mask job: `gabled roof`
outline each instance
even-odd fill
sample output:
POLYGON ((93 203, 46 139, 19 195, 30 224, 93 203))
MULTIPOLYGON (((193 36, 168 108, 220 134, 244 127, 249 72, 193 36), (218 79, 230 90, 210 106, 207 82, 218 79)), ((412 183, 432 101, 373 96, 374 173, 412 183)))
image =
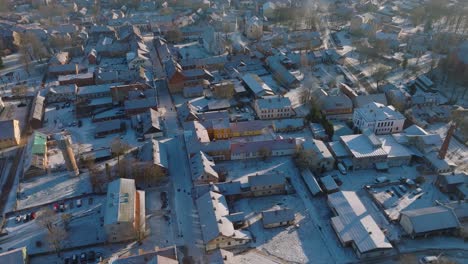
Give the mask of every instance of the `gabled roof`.
POLYGON ((291 221, 295 219, 295 214, 293 210, 287 208, 284 208, 280 209, 273 209, 267 210, 262 212, 262 221, 264 225, 280 223, 280 222, 284 222, 291 221))
POLYGON ((435 206, 433 207, 429 207, 403 211, 401 213, 402 216, 407 216, 409 219, 413 227, 415 233, 422 233, 453 228, 458 228, 460 224, 453 210, 442 206, 435 206))
POLYGON ((220 236, 230 237, 234 236, 235 232, 233 224, 225 217, 229 215, 229 210, 224 196, 220 194, 210 191, 197 199, 196 202, 199 213, 202 233, 203 238, 205 245, 220 236))
POLYGON ((201 151, 200 151, 196 153, 191 157, 190 162, 192 169, 192 179, 195 180, 204 180, 200 178, 206 175, 212 176, 210 177, 218 178, 219 176, 217 172, 214 168, 215 164, 213 160, 208 155, 201 151))
POLYGON ((366 208, 361 201, 355 192, 346 191, 341 191, 329 195, 328 200, 330 205, 336 211, 337 215, 331 219, 334 228, 343 243, 353 242, 358 250, 362 253, 378 249, 391 249, 393 248, 377 224, 372 216, 368 213, 366 208))

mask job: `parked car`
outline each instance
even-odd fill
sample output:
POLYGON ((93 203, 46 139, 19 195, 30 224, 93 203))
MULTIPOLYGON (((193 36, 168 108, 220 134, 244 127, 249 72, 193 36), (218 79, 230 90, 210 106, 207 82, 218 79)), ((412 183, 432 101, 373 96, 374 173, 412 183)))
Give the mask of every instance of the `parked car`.
POLYGON ((346 175, 347 173, 347 171, 345 167, 342 163, 338 163, 337 167, 341 174, 346 175))
POLYGON ((72 264, 77 264, 78 262, 78 257, 75 253, 74 255, 73 253, 72 257, 71 261, 72 259, 72 264))
POLYGON ((57 212, 58 212, 59 208, 59 204, 57 203, 56 202, 53 206, 54 211, 57 212))
POLYGON ((385 183, 390 181, 387 177, 383 176, 376 178, 375 181, 377 183, 385 183))
POLYGON ((63 201, 59 206, 60 211, 63 212, 64 212, 66 208, 66 205, 63 201))
POLYGON ((420 259, 419 258, 419 263, 422 264, 427 264, 438 263, 438 257, 436 256, 425 256, 420 259))
POLYGON ((87 254, 84 252, 82 252, 80 256, 80 262, 82 263, 86 263, 87 261, 87 254))
POLYGON ((424 191, 420 188, 418 188, 414 190, 413 193, 415 195, 417 195, 423 192, 424 191))
POLYGON ((76 201, 76 205, 77 207, 81 207, 82 205, 82 200, 81 199, 77 199, 76 201))
POLYGON ((15 219, 16 224, 17 223, 20 223, 22 219, 23 218, 19 215, 17 215, 15 219))

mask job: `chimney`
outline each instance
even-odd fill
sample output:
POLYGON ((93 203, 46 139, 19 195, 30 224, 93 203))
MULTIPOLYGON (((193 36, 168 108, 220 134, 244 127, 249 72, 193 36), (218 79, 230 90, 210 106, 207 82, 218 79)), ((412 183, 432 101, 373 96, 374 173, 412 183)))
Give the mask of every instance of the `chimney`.
POLYGON ((448 149, 451 138, 455 130, 456 126, 457 125, 453 122, 452 122, 450 127, 445 138, 443 143, 439 151, 438 155, 439 159, 445 159, 448 149))

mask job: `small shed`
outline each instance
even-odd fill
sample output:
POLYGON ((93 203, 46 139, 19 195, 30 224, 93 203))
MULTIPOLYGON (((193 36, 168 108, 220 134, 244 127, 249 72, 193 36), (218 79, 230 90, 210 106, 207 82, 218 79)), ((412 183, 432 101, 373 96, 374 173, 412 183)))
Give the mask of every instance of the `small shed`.
POLYGON ((328 176, 323 177, 320 179, 324 190, 327 193, 333 193, 339 190, 339 187, 331 175, 326 175, 328 176))

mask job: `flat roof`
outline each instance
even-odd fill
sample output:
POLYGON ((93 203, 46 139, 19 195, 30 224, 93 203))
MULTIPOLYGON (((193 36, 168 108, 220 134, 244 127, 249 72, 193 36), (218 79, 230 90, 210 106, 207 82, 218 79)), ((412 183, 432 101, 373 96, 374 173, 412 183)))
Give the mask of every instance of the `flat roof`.
POLYGON ((115 224, 121 222, 133 222, 135 215, 135 196, 136 192, 135 181, 131 179, 120 178, 108 184, 107 197, 105 209, 104 222, 105 225, 110 224, 115 224))
POLYGON ((362 158, 380 156, 387 156, 387 154, 382 147, 374 146, 370 141, 368 136, 363 134, 355 135, 340 136, 341 140, 346 147, 351 153, 354 157, 358 158, 362 158))

